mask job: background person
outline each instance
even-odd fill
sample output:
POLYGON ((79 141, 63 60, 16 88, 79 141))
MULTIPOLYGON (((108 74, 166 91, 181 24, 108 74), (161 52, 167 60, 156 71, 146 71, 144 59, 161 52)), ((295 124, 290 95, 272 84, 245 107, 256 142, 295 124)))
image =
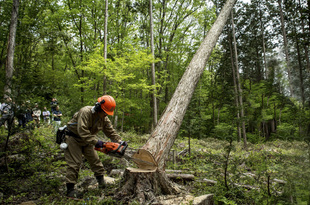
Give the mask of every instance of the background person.
POLYGON ((18 122, 18 126, 21 127, 26 128, 26 108, 27 110, 25 103, 22 103, 19 107, 19 105, 16 106, 17 110, 16 117, 17 115, 18 122))
POLYGON ((13 100, 9 97, 5 97, 4 101, 5 102, 1 104, 1 111, 2 115, 0 119, 0 128, 3 124, 7 123, 7 126, 9 126, 13 124, 14 114, 12 107, 13 106, 12 101, 13 100))
POLYGON ((37 103, 35 103, 35 106, 32 111, 32 117, 35 125, 38 129, 40 126, 40 122, 41 110, 39 108, 37 103))
POLYGON ((56 98, 52 98, 52 101, 50 103, 51 108, 51 112, 52 114, 55 110, 56 112, 56 108, 58 104, 58 102, 56 98))
POLYGON ((55 131, 56 133, 59 127, 60 127, 61 123, 62 112, 59 110, 59 106, 57 105, 55 109, 52 114, 53 114, 53 118, 55 131))
POLYGON ((49 125, 50 123, 50 112, 48 111, 46 106, 45 105, 43 112, 42 112, 44 123, 44 124, 49 125))

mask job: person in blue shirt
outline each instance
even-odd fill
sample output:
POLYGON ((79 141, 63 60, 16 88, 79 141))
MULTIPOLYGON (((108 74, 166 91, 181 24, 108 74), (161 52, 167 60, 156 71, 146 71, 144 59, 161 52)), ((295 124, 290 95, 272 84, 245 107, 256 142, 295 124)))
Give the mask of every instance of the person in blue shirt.
POLYGON ((49 125, 50 123, 50 113, 47 109, 47 107, 44 107, 44 109, 42 113, 44 121, 45 126, 46 125, 49 125))
POLYGON ((56 98, 52 98, 52 101, 50 103, 51 109, 51 113, 53 113, 55 111, 58 104, 57 99, 56 98))
POLYGON ((62 113, 59 109, 59 108, 58 104, 55 109, 52 114, 53 114, 53 119, 55 128, 55 132, 57 132, 58 129, 61 125, 61 121, 62 113))

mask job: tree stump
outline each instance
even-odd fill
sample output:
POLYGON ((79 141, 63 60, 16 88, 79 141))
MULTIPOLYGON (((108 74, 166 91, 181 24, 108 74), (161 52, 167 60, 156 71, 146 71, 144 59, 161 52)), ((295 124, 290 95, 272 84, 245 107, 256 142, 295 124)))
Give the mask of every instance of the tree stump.
POLYGON ((127 203, 135 199, 141 204, 152 203, 156 202, 156 197, 162 195, 173 195, 178 194, 182 192, 181 188, 176 184, 170 181, 166 175, 165 171, 159 171, 158 169, 150 170, 141 169, 135 168, 127 168, 124 173, 123 177, 120 184, 120 189, 115 198, 120 200, 125 203, 127 203))

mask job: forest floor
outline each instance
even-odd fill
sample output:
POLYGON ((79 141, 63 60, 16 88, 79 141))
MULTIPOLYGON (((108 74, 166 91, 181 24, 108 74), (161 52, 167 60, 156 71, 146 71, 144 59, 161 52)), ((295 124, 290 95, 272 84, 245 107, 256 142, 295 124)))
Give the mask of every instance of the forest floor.
MULTIPOLYGON (((189 138, 177 138, 172 149, 176 154, 176 162, 170 154, 166 167, 167 172, 174 173, 192 174, 194 178, 188 180, 178 179, 175 182, 183 186, 185 191, 189 194, 196 196, 208 194, 214 194, 215 204, 292 204, 304 205, 310 204, 310 147, 306 142, 276 140, 248 145, 248 150, 244 150, 241 143, 211 138, 203 139, 191 139, 189 151, 189 138)), ((107 187, 102 193, 98 188, 87 161, 84 162, 79 175, 79 189, 84 192, 84 201, 73 201, 65 197, 65 164, 63 152, 55 142, 55 138, 51 128, 42 128, 16 133, 9 138, 9 144, 7 152, 9 163, 5 162, 4 148, 8 133, 1 127, 0 134, 0 204, 121 204, 113 197, 120 185, 121 175, 111 175, 111 171, 116 169, 123 170, 127 167, 134 167, 135 165, 123 159, 113 158, 101 153, 99 155, 106 170, 107 187)), ((132 133, 121 133, 123 139, 127 141, 130 148, 137 149, 145 143, 150 135, 139 135, 132 133)), ((134 201, 129 204, 139 204, 134 201)))

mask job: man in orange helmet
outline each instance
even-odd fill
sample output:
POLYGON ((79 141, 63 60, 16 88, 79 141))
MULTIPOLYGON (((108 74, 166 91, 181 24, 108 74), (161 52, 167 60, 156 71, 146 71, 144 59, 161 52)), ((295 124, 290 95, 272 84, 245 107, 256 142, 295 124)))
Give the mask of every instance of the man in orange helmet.
POLYGON ((67 196, 76 198, 79 195, 74 188, 74 186, 77 182, 80 166, 82 162, 82 154, 88 160, 91 169, 94 173, 99 185, 99 188, 104 188, 105 186, 103 175, 104 173, 104 167, 98 156, 97 152, 94 150, 94 146, 99 148, 103 148, 103 142, 97 139, 96 135, 100 130, 113 141, 126 144, 126 142, 122 142, 120 137, 113 128, 108 116, 109 115, 113 115, 116 104, 114 98, 108 95, 103 95, 105 96, 99 97, 95 106, 86 106, 80 109, 67 124, 67 129, 66 142, 68 146, 65 150, 65 159, 67 163, 66 181, 67 189, 67 196))

